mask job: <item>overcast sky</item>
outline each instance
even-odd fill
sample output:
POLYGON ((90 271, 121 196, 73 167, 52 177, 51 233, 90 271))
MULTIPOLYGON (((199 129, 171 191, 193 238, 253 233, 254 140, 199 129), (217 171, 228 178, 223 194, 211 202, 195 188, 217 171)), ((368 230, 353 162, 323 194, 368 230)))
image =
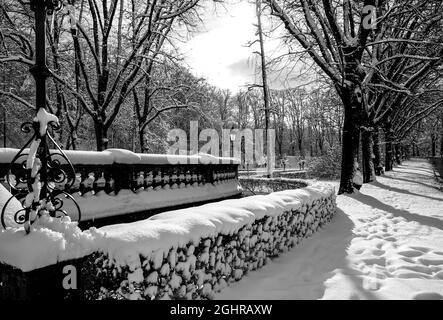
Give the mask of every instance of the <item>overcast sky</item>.
MULTIPOLYGON (((218 5, 216 11, 210 1, 206 1, 205 13, 203 17, 204 23, 200 32, 184 43, 180 44, 181 50, 185 56, 185 60, 197 76, 204 77, 212 84, 221 88, 227 88, 234 92, 236 92, 247 84, 260 83, 260 79, 255 77, 255 63, 253 51, 258 49, 258 44, 251 48, 247 47, 247 43, 257 38, 255 23, 256 23, 255 6, 247 1, 234 0, 222 7, 218 5)), ((271 40, 267 39, 265 43, 266 55, 275 56, 287 49, 279 46, 279 40, 271 40)), ((287 75, 283 74, 271 74, 269 83, 274 88, 280 88, 286 85, 287 75)), ((292 71, 293 76, 299 74, 299 72, 292 71)), ((291 84, 299 82, 291 80, 291 84)))

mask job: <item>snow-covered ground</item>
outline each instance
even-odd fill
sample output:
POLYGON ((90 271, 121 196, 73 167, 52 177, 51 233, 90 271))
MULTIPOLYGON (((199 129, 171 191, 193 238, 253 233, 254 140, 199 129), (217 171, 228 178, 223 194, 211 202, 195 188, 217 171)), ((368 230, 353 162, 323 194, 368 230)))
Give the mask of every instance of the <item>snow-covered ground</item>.
POLYGON ((288 253, 274 260, 259 271, 252 272, 239 282, 231 285, 215 297, 219 299, 443 299, 443 193, 436 189, 431 166, 424 160, 412 160, 405 163, 383 177, 379 177, 377 182, 363 186, 360 194, 338 196, 337 201, 339 209, 332 222, 288 253))

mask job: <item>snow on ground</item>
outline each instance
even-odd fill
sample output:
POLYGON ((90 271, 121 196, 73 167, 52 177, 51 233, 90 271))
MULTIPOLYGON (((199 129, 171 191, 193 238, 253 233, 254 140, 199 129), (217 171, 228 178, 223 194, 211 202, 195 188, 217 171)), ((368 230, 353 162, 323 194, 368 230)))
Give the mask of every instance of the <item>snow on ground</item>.
POLYGON ((412 160, 403 164, 371 184, 364 185, 360 194, 337 196, 339 210, 332 222, 288 253, 274 260, 262 269, 251 273, 241 281, 230 286, 216 296, 217 299, 388 299, 443 299, 443 193, 436 189, 431 165, 424 160, 412 160))

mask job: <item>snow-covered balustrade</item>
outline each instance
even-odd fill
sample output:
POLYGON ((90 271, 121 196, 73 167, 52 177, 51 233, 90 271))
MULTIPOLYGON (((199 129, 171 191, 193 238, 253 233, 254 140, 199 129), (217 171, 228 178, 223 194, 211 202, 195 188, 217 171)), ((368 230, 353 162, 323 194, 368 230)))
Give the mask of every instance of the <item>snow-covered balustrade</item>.
POLYGON ((316 183, 303 188, 211 203, 196 207, 162 213, 141 221, 107 226, 82 231, 66 217, 61 220, 44 216, 37 223, 32 233, 27 237, 21 229, 2 230, 0 234, 0 266, 3 298, 7 288, 15 288, 20 292, 8 292, 17 297, 33 296, 48 297, 96 299, 210 299, 220 290, 266 264, 273 258, 295 246, 304 238, 308 237, 330 220, 336 211, 335 190, 331 185, 316 183), (42 279, 48 279, 48 272, 54 280, 42 283, 42 279), (75 270, 75 279, 71 276, 75 270), (72 289, 74 280, 76 289, 72 289))
MULTIPOLYGON (((73 164, 76 174, 60 180, 64 183, 54 185, 54 188, 63 190, 73 195, 80 207, 83 221, 160 208, 226 198, 241 194, 241 189, 238 185, 238 161, 231 158, 219 158, 204 154, 188 156, 178 155, 138 154, 122 149, 109 149, 101 152, 89 151, 65 151, 68 158, 73 164)), ((26 149, 22 156, 12 166, 9 179, 13 186, 26 188, 26 184, 21 182, 21 178, 25 178, 26 172, 24 165, 28 153, 26 149)), ((10 167, 10 163, 19 150, 8 148, 0 148, 0 179, 5 179, 10 167)), ((68 175, 70 171, 68 162, 55 150, 51 150, 51 158, 53 166, 57 166, 61 170, 52 170, 61 175, 68 175)), ((66 201, 64 209, 69 211, 73 203, 66 201)))

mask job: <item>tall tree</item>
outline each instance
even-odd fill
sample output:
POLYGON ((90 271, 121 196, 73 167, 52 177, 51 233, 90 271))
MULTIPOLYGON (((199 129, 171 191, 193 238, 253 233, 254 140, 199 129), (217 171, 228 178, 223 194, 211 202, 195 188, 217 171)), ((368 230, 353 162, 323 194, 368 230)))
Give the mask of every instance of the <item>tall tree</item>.
MULTIPOLYGON (((74 6, 67 6, 69 16, 76 19, 71 25, 70 30, 72 37, 75 60, 78 65, 77 74, 84 92, 79 92, 77 88, 61 69, 50 71, 52 77, 78 100, 85 111, 93 121, 96 139, 97 150, 107 149, 108 141, 108 131, 117 116, 122 105, 131 98, 133 90, 146 79, 149 73, 145 72, 153 60, 158 59, 159 55, 168 55, 164 48, 168 43, 170 32, 180 23, 185 25, 191 23, 194 19, 199 0, 157 0, 149 1, 133 0, 131 6, 127 1, 119 0, 103 0, 99 2, 92 0, 85 0, 75 4, 77 13, 79 8, 84 16, 83 22, 79 20, 79 15, 73 11, 74 6), (125 36, 123 30, 133 26, 130 36, 125 36), (126 14, 134 17, 134 21, 128 18, 121 18, 126 14)), ((6 62, 17 62, 29 65, 33 64, 32 46, 26 44, 28 55, 21 54, 5 57, 0 57, 0 61, 6 62)))
MULTIPOLYGON (((384 110, 385 124, 390 125, 390 110, 395 106, 401 106, 404 95, 409 96, 414 85, 418 85, 435 65, 442 61, 441 40, 435 42, 424 39, 430 34, 436 34, 435 29, 442 21, 441 1, 412 0, 379 1, 327 0, 303 0, 293 1, 267 0, 272 14, 282 22, 286 30, 288 40, 295 40, 304 50, 323 73, 330 79, 342 101, 344 108, 342 167, 339 193, 353 192, 352 180, 357 171, 360 135, 363 142, 363 168, 367 172, 365 180, 369 181, 373 178, 372 151, 372 131, 373 110, 384 110), (389 90, 373 97, 373 92, 381 88, 389 90), (381 106, 377 99, 389 101, 387 108, 381 106), (391 99, 392 94, 397 97, 391 99)), ((388 136, 391 131, 387 129, 388 136)))
POLYGON ((370 22, 373 16, 366 17, 373 12, 364 12, 365 8, 373 8, 376 4, 376 0, 367 0, 356 2, 349 0, 341 0, 337 1, 325 0, 320 1, 308 0, 290 1, 266 0, 271 9, 271 14, 279 19, 283 24, 290 40, 294 40, 301 45, 321 70, 329 77, 342 101, 344 108, 342 166, 339 193, 354 193, 353 181, 358 169, 358 158, 360 130, 364 123, 367 116, 362 93, 363 80, 366 74, 362 64, 363 53, 372 31, 370 22))
POLYGON ((257 31, 260 48, 259 54, 260 58, 260 65, 262 82, 261 86, 263 91, 264 108, 265 126, 266 137, 265 142, 266 147, 267 167, 267 175, 269 178, 272 174, 272 152, 271 148, 272 144, 270 142, 271 137, 268 133, 270 126, 270 94, 268 85, 268 81, 266 60, 266 56, 264 44, 264 40, 262 22, 262 0, 256 0, 257 31))

